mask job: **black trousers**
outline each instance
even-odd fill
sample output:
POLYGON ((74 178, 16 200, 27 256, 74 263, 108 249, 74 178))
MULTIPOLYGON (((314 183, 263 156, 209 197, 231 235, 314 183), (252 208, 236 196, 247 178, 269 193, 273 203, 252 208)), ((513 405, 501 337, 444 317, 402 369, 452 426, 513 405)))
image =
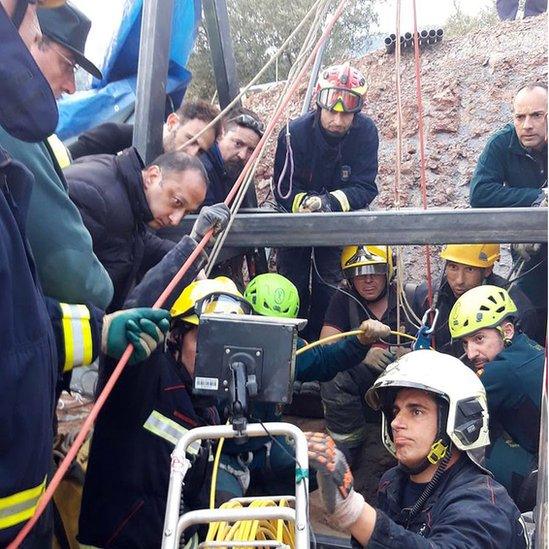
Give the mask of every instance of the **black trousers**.
POLYGON ((307 318, 308 324, 302 334, 303 338, 310 342, 318 339, 323 323, 325 313, 335 289, 325 284, 316 273, 313 266, 313 256, 321 278, 333 286, 337 286, 341 282, 342 278, 340 263, 341 249, 330 247, 319 247, 315 248, 289 248, 279 249, 277 258, 278 272, 292 281, 298 289, 300 300, 299 318, 307 318))
MULTIPOLYGON (((515 20, 518 10, 519 0, 497 0, 496 4, 498 15, 501 20, 515 20)), ((524 17, 535 16, 544 13, 547 9, 547 0, 526 0, 524 17)))

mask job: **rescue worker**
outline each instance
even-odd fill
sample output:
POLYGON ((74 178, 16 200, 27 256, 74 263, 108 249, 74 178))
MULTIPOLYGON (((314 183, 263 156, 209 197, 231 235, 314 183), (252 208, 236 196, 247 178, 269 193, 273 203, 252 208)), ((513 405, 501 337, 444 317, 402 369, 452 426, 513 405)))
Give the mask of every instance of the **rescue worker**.
MULTIPOLYGON (((373 121, 361 112, 366 91, 366 78, 357 70, 346 63, 322 69, 316 88, 316 110, 298 118, 282 129, 279 135, 275 157, 273 182, 275 199, 283 211, 294 213, 325 212, 346 212, 366 208, 378 193, 375 181, 378 168, 378 133, 373 121)), ((340 249, 328 247, 308 248, 280 248, 277 259, 279 272, 290 279, 298 289, 301 302, 299 316, 309 320, 302 337, 310 341, 318 339, 326 310, 334 290, 330 285, 337 285, 342 279, 339 263, 340 249)))
MULTIPOLYGON (((357 466, 361 449, 367 445, 370 450, 361 457, 367 461, 370 472, 367 479, 367 493, 373 497, 379 477, 383 471, 391 462, 375 435, 381 417, 365 406, 364 395, 379 374, 390 363, 410 349, 410 341, 391 335, 373 345, 364 358, 354 367, 337 375, 331 382, 321 384, 321 393, 327 430, 346 456, 352 469, 357 466)), ((392 249, 388 246, 352 245, 344 248, 341 257, 341 267, 347 282, 333 296, 325 316, 321 338, 355 329, 366 319, 376 319, 394 330, 410 334, 415 332, 413 325, 407 320, 403 308, 400 309, 400 327, 397 323, 399 312, 397 305, 397 290, 395 276, 395 260, 392 249)))
POLYGON ((522 333, 516 324, 517 307, 506 290, 493 286, 481 286, 468 291, 459 298, 450 313, 449 324, 452 337, 460 341, 470 362, 479 376, 486 390, 491 422, 491 445, 487 452, 487 467, 507 490, 523 511, 531 510, 535 502, 535 490, 529 494, 521 493, 521 487, 530 473, 537 468, 543 372, 545 360, 544 349, 522 333))
MULTIPOLYGON (((253 438, 243 445, 230 440, 226 441, 223 450, 217 484, 217 505, 232 498, 245 496, 249 486, 253 493, 263 495, 279 495, 292 494, 294 490, 295 464, 293 457, 294 450, 284 437, 275 437, 278 443, 266 438, 253 438)), ((358 328, 363 331, 360 335, 342 339, 332 344, 315 347, 297 356, 295 367, 295 382, 329 381, 338 373, 354 366, 364 358, 372 344, 382 337, 389 337, 390 328, 375 320, 365 320, 358 328)), ((296 318, 299 310, 299 298, 296 287, 288 279, 276 273, 266 273, 254 277, 245 288, 244 296, 251 304, 255 313, 264 316, 287 318, 296 318)), ((275 406, 253 404, 252 421, 280 421, 280 413, 275 406)), ((307 343, 299 337, 297 347, 301 348, 307 343)))
MULTIPOLYGON (((222 130, 222 121, 220 120, 202 134, 191 144, 184 146, 190 139, 201 132, 211 122, 216 118, 220 110, 206 101, 198 100, 196 101, 184 101, 176 111, 169 114, 163 127, 163 152, 175 152, 179 151, 194 156, 209 150, 220 135, 222 130)), ((132 146, 133 133, 134 125, 130 124, 107 122, 89 130, 81 134, 68 148, 72 159, 75 160, 84 156, 99 154, 109 154, 114 155, 132 146)))
MULTIPOLYGON (((77 208, 68 196, 67 185, 49 140, 30 142, 0 127, 0 144, 13 158, 26 166, 33 174, 35 181, 30 197, 29 212, 26 223, 28 237, 41 285, 45 295, 61 301, 75 304, 87 302, 105 310, 113 298, 113 286, 107 272, 94 253, 91 239, 77 208)), ((49 84, 47 92, 59 98, 64 91, 73 92, 75 63, 80 60, 85 68, 92 70, 83 60, 84 45, 90 28, 90 21, 78 10, 71 6, 63 6, 54 9, 55 14, 45 18, 51 21, 50 30, 54 28, 59 32, 55 43, 40 36, 29 42, 29 48, 49 84)), ((34 96, 28 96, 21 89, 13 91, 26 97, 31 106, 34 96)), ((36 112, 31 123, 36 124, 42 113, 36 112)), ((28 82, 28 76, 21 76, 15 82, 28 82)), ((35 14, 33 24, 40 28, 35 14)))
MULTIPOLYGON (((483 285, 491 285, 505 288, 508 284, 506 280, 493 272, 494 265, 500 259, 500 244, 451 244, 443 247, 439 257, 445 261, 443 274, 433 296, 433 307, 437 308, 439 312, 438 320, 435 327, 434 338, 435 347, 438 351, 448 353, 459 358, 463 353, 462 345, 456 342, 452 342, 448 325, 448 317, 451 309, 459 297, 472 288, 483 285)), ((510 291, 519 311, 521 327, 524 332, 532 334, 537 332, 537 312, 528 298, 517 285, 513 285, 510 291)), ((407 284, 405 290, 409 303, 420 319, 425 311, 429 309, 427 282, 419 285, 407 284)))
POLYGON ((480 464, 477 454, 489 443, 488 416, 485 391, 477 376, 456 358, 430 350, 419 350, 406 355, 390 366, 379 377, 366 396, 369 405, 382 412, 382 436, 384 444, 399 464, 385 473, 380 481, 376 506, 370 505, 353 487, 353 478, 345 459, 327 434, 308 433, 310 463, 318 469, 317 478, 329 523, 352 534, 352 547, 416 548, 449 547, 522 549, 527 545, 520 513, 502 486, 496 482, 480 464))
MULTIPOLYGON (((25 226, 34 179, 32 173, 0 147, 0 249, 3 260, 0 264, 0 302, 1 318, 0 341, 2 372, 0 405, 0 546, 8 545, 35 511, 38 500, 44 491, 51 467, 55 389, 61 372, 93 360, 101 348, 111 356, 119 357, 130 342, 135 345, 134 360, 146 357, 162 339, 167 311, 132 310, 104 317, 102 312, 91 305, 69 305, 44 297, 31 251, 27 243, 25 226)), ((41 141, 55 128, 57 113, 54 96, 26 47, 40 38, 35 5, 26 1, 0 0, 0 33, 3 41, 0 50, 0 73, 20 84, 16 88, 7 83, 3 89, 3 108, 0 113, 0 123, 6 132, 34 143, 41 141), (24 102, 33 99, 32 111, 24 102)), ((48 507, 25 541, 25 547, 47 547, 51 545, 51 515, 48 507)), ((44 0, 41 5, 53 4, 44 0)))
MULTIPOLYGON (((494 133, 489 139, 478 161, 470 186, 470 203, 473 208, 521 207, 538 206, 547 207, 547 106, 548 100, 546 83, 536 82, 521 87, 516 93, 513 103, 513 121, 494 133)), ((539 332, 530 335, 540 342, 545 342, 547 319, 547 243, 541 244, 524 243, 512 245, 512 254, 515 262, 524 261, 516 283, 537 308, 539 332)))
MULTIPOLYGON (((171 322, 165 350, 159 350, 142 364, 125 370, 96 423, 91 446, 83 495, 78 538, 81 543, 99 548, 148 548, 161 546, 170 469, 170 455, 180 436, 196 426, 219 424, 215 400, 191 395, 199 318, 201 312, 251 314, 251 306, 241 295, 232 281, 224 277, 193 281, 181 293, 171 307, 171 322)), ((185 478, 183 497, 185 510, 207 507, 210 472, 208 442, 191 445, 190 453, 193 464, 185 478)), ((156 291, 154 277, 141 283, 134 291, 134 298, 147 300, 149 291, 156 291)), ((196 547, 195 527, 185 535, 196 547)), ((109 374, 114 365, 111 361, 106 367, 109 374)), ((161 263, 167 264, 171 258, 167 256, 161 263)), ((194 267, 188 277, 197 272, 194 267)))

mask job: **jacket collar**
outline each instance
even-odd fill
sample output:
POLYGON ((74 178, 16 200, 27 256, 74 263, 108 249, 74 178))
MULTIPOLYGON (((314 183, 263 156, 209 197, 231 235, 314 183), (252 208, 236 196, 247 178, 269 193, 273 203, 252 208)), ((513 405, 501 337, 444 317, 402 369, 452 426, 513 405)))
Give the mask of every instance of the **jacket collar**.
POLYGON ((121 152, 116 158, 115 161, 119 172, 122 177, 122 181, 126 189, 133 213, 136 219, 141 222, 146 224, 154 218, 148 205, 144 191, 142 171, 144 168, 144 164, 138 152, 133 146, 121 152))

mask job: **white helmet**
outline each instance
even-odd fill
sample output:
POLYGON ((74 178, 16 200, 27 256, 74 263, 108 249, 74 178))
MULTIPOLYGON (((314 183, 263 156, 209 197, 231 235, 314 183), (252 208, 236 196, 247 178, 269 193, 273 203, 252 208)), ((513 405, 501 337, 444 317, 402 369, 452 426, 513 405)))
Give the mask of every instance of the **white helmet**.
POLYGON ((444 405, 439 407, 439 430, 428 458, 429 462, 436 463, 446 454, 446 448, 440 441, 449 438, 458 449, 466 452, 489 445, 489 419, 485 389, 479 378, 457 358, 431 350, 418 350, 407 354, 387 367, 366 394, 366 400, 371 407, 382 412, 382 435, 384 444, 391 454, 397 456, 390 426, 391 418, 386 416, 397 393, 389 389, 410 388, 420 389, 434 394, 444 405), (447 417, 446 424, 442 425, 443 419, 447 417))

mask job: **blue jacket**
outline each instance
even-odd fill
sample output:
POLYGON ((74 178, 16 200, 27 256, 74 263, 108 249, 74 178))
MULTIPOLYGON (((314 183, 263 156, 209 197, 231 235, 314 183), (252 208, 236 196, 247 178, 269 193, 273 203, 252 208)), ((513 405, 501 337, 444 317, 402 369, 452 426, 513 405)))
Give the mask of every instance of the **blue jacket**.
POLYGON ((493 361, 486 364, 480 378, 486 390, 490 419, 498 422, 514 441, 527 451, 537 455, 540 427, 542 385, 545 357, 543 348, 523 334, 516 334, 513 339, 511 345, 505 348, 493 361))
POLYGON ((209 150, 200 154, 199 157, 208 175, 208 188, 205 200, 202 206, 207 206, 224 201, 230 190, 231 186, 218 145, 215 143, 209 150))
MULTIPOLYGON (((120 548, 143 548, 160 547, 169 479, 171 456, 176 440, 187 430, 200 425, 220 423, 213 401, 194 397, 191 392, 192 380, 184 368, 174 360, 170 353, 158 348, 145 362, 126 367, 98 419, 94 430, 83 494, 78 538, 81 543, 99 547, 120 548)), ((130 294, 125 306, 151 306, 197 244, 189 236, 184 238, 150 271, 130 294)), ((208 477, 209 472, 207 448, 196 446, 196 461, 185 478, 185 504, 190 508, 207 508, 208 477)), ((168 310, 183 288, 195 278, 203 262, 199 260, 194 263, 164 305, 168 310)), ((103 384, 113 371, 114 361, 107 359, 101 363, 99 385, 103 384)))
MULTIPOLYGON (((0 547, 8 544, 34 512, 38 498, 43 492, 51 465, 56 385, 65 366, 73 367, 65 352, 67 342, 76 351, 78 340, 65 340, 64 326, 66 319, 58 302, 43 296, 36 269, 26 239, 25 226, 34 179, 30 171, 18 162, 12 160, 0 147, 0 309, 1 313, 0 346, 2 357, 2 367, 0 401, 0 523, 0 547)), ((89 352, 90 361, 96 356, 101 332, 102 312, 90 307, 89 352)), ((38 523, 34 534, 42 527, 38 523)))
POLYGON ((541 153, 536 153, 529 151, 522 146, 515 131, 513 124, 508 124, 490 137, 478 161, 470 186, 470 202, 472 207, 494 208, 499 207, 530 207, 540 198, 540 189, 547 186, 547 144, 541 153))
MULTIPOLYGON (((367 547, 373 549, 491 549, 521 549, 527 546, 520 521, 520 513, 503 487, 486 474, 463 455, 443 476, 441 481, 418 515, 408 524, 401 506, 404 487, 409 477, 397 467, 391 469, 384 474, 379 483, 378 494, 377 518, 373 532, 367 547)), ((353 547, 362 547, 354 539, 353 547)))
POLYGON ((276 201, 288 212, 297 211, 296 204, 302 193, 324 194, 331 193, 330 200, 332 211, 351 211, 366 208, 379 193, 375 181, 378 169, 378 147, 379 143, 377 129, 370 118, 360 113, 356 114, 351 127, 346 135, 334 146, 329 144, 320 128, 319 115, 316 110, 296 119, 290 123, 290 140, 293 162, 293 177, 291 177, 292 167, 290 158, 286 161, 287 151, 286 128, 282 129, 279 135, 275 157, 273 183, 276 201), (280 183, 283 196, 291 189, 289 196, 285 198, 278 192, 278 184, 286 162, 287 168, 280 183))

